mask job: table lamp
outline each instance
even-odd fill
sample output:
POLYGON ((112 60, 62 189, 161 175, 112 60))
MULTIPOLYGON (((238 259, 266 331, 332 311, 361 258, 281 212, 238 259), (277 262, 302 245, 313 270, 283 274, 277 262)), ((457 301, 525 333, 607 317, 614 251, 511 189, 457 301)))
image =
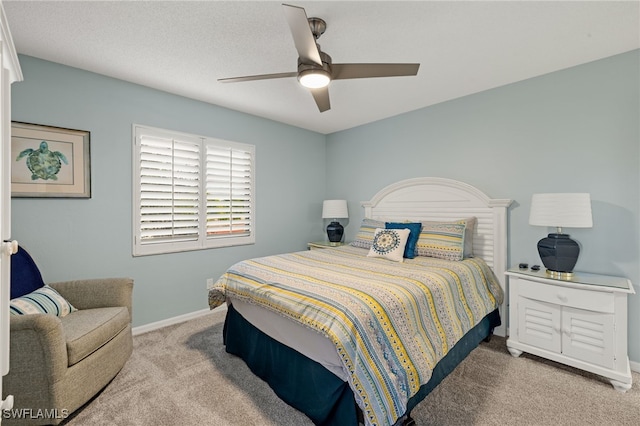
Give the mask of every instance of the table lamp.
POLYGON ((348 209, 346 200, 324 200, 323 207, 322 218, 331 220, 330 224, 327 227, 327 234, 328 238, 331 243, 337 243, 341 242, 343 236, 344 230, 343 226, 336 219, 344 218, 348 218, 348 209))
POLYGON ((549 193, 545 194, 532 194, 531 207, 529 221, 529 225, 554 227, 558 229, 539 241, 537 247, 542 262, 546 268, 547 274, 554 278, 567 279, 572 278, 573 270, 579 256, 580 248, 578 243, 562 232, 562 227, 589 228, 593 227, 590 194, 588 193, 549 193))

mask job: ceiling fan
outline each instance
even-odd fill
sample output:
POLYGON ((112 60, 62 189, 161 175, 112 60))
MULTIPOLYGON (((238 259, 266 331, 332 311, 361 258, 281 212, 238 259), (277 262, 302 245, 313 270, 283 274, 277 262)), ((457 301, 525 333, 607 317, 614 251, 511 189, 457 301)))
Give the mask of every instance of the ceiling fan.
POLYGON ((320 111, 324 112, 330 109, 330 103, 328 85, 332 80, 362 78, 405 76, 415 76, 418 71, 420 64, 408 63, 359 63, 333 64, 330 56, 321 50, 316 41, 326 30, 326 21, 316 17, 308 18, 303 8, 286 4, 282 4, 294 41, 295 46, 299 56, 297 72, 277 73, 219 79, 218 82, 236 82, 291 77, 296 77, 303 86, 309 89, 320 111))

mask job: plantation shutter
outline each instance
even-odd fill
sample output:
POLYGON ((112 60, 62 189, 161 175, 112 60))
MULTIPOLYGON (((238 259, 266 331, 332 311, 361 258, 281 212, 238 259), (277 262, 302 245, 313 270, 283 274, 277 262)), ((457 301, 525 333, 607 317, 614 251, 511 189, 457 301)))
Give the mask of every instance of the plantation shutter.
POLYGON ((255 146, 251 145, 144 126, 134 125, 133 164, 133 255, 137 256, 251 244, 255 244, 255 146))
POLYGON ((140 239, 142 243, 197 240, 199 232, 200 152, 200 142, 170 138, 166 138, 154 135, 142 135, 139 140, 140 182, 140 239))
POLYGON ((253 152, 245 149, 208 144, 206 159, 206 226, 207 238, 212 238, 246 236, 252 236, 253 165, 253 152))

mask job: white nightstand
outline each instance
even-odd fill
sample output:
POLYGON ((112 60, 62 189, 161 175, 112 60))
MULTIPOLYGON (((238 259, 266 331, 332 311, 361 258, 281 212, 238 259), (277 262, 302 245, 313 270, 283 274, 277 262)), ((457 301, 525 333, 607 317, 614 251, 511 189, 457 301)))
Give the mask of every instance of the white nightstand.
POLYGON ((319 249, 324 249, 328 248, 337 247, 344 245, 345 243, 341 242, 333 243, 334 242, 324 241, 318 241, 316 242, 309 242, 308 245, 308 249, 312 250, 319 249))
POLYGON ((526 269, 513 268, 505 273, 509 278, 509 336, 506 347, 515 358, 525 352, 591 372, 608 378, 615 389, 624 393, 632 387, 632 380, 627 351, 627 295, 635 293, 631 282, 625 278, 576 272, 570 280, 561 280, 548 277, 545 271, 533 271, 526 269))

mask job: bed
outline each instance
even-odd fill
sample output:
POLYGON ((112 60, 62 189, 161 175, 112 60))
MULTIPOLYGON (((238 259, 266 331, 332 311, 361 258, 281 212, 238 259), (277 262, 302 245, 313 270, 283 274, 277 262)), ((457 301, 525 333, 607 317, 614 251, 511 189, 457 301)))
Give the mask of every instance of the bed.
MULTIPOLYGON (((363 203, 364 217, 354 243, 341 247, 292 253, 247 260, 232 266, 209 290, 209 302, 211 309, 225 302, 228 307, 223 339, 227 352, 241 357, 255 374, 265 380, 284 401, 303 412, 317 425, 374 425, 411 424, 410 411, 484 339, 494 333, 505 336, 506 324, 501 323, 501 317, 506 319, 503 272, 506 268, 507 209, 512 201, 490 198, 473 186, 449 179, 431 177, 404 180, 383 188, 369 201, 363 203), (390 222, 403 229, 406 223, 420 224, 415 257, 406 258, 407 250, 390 258, 389 253, 375 252, 366 244, 390 222), (434 246, 424 242, 433 235, 444 238, 434 246)), ((411 232, 402 229, 391 234, 409 240, 411 232)), ((381 235, 376 237, 375 248, 379 246, 381 235)))

